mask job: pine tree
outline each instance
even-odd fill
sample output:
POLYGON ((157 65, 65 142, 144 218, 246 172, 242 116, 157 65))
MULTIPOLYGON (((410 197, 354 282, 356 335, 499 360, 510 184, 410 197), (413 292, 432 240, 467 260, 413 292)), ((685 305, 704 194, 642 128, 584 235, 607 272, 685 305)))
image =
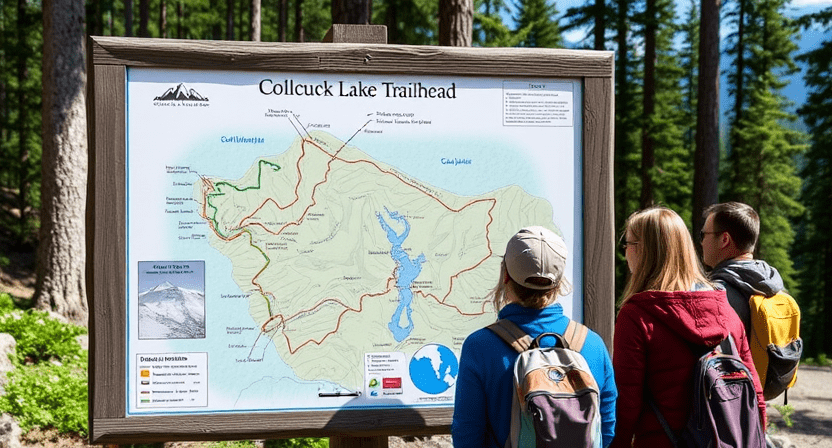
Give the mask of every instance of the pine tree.
MULTIPOLYGON (((639 129, 638 122, 641 111, 641 105, 639 101, 639 86, 636 80, 640 77, 638 66, 640 61, 634 56, 630 40, 632 34, 633 4, 631 0, 616 0, 612 5, 614 17, 616 54, 615 69, 616 98, 615 103, 614 168, 614 190, 615 228, 622 232, 627 217, 638 208, 638 194, 640 187, 640 180, 638 176, 638 166, 640 158, 637 145, 639 129)), ((622 252, 618 252, 616 267, 616 297, 618 297, 625 282, 628 269, 622 252)))
POLYGON ((607 48, 606 32, 614 29, 615 21, 614 8, 608 5, 606 0, 591 0, 584 4, 576 7, 570 7, 563 17, 566 22, 561 31, 589 28, 588 34, 584 39, 584 41, 588 40, 589 36, 592 36, 592 44, 579 45, 584 48, 589 48, 597 50, 603 50, 607 48))
POLYGON ((685 145, 684 137, 693 122, 685 108, 686 97, 683 93, 683 81, 686 75, 679 51, 674 48, 674 41, 680 29, 674 23, 676 19, 673 2, 669 0, 657 0, 656 5, 656 21, 657 25, 655 38, 656 58, 654 83, 655 87, 654 111, 650 117, 646 117, 645 128, 650 134, 654 150, 655 162, 649 173, 654 189, 653 196, 656 203, 661 203, 675 210, 688 222, 690 217, 692 191, 693 153, 692 148, 685 145))
MULTIPOLYGON (((797 57, 808 66, 804 78, 809 91, 806 103, 798 111, 808 128, 810 145, 801 174, 804 182, 801 199, 806 209, 793 252, 801 288, 798 300, 802 310, 802 334, 806 345, 805 355, 814 357, 820 354, 832 354, 832 338, 827 337, 832 330, 832 208, 829 203, 832 196, 832 40, 826 40, 815 49, 797 57)), ((803 26, 810 27, 815 23, 825 28, 825 32, 832 30, 832 7, 803 18, 803 26)))
POLYGON ((683 139, 684 146, 691 155, 695 150, 695 138, 697 102, 698 64, 699 24, 699 5, 697 0, 690 0, 690 5, 681 29, 683 37, 679 55, 682 69, 685 74, 682 84, 683 98, 683 123, 686 123, 683 139))
POLYGON ((438 40, 438 23, 436 19, 438 13, 438 1, 422 0, 382 0, 373 6, 373 13, 374 17, 372 23, 386 24, 388 34, 388 43, 394 44, 427 45, 436 44, 438 40))
POLYGON ((518 32, 528 32, 520 43, 520 46, 527 47, 553 48, 561 46, 562 40, 560 29, 557 18, 558 12, 554 3, 550 3, 549 0, 519 0, 516 5, 518 11, 515 19, 518 32))
POLYGON ((719 63, 720 59, 719 48, 720 10, 721 0, 700 0, 699 45, 699 52, 697 76, 697 107, 695 140, 692 209, 692 232, 695 236, 702 228, 704 220, 702 214, 707 206, 718 201, 719 141, 719 63))
POLYGON ((0 76, 1 91, 0 108, 0 124, 3 139, 0 143, 0 201, 5 202, 4 210, 14 210, 10 215, 0 215, 0 228, 17 242, 24 245, 34 243, 33 231, 36 227, 38 208, 40 204, 39 186, 40 181, 41 127, 41 99, 40 68, 42 41, 40 26, 42 14, 40 4, 19 0, 12 2, 3 2, 0 6, 2 33, 2 72, 0 76))
POLYGON ((493 47, 511 47, 518 46, 525 37, 524 33, 515 33, 504 23, 502 18, 504 13, 508 12, 507 6, 504 0, 477 0, 475 3, 474 24, 473 35, 474 46, 493 47))
POLYGON ((743 91, 744 111, 731 130, 732 145, 727 160, 728 183, 724 199, 744 202, 755 208, 760 216, 761 226, 757 255, 779 270, 788 289, 796 293, 797 284, 789 250, 795 234, 789 219, 801 214, 804 207, 797 201, 801 182, 796 170, 795 157, 804 150, 803 135, 789 126, 797 117, 788 110, 790 104, 780 92, 786 84, 782 77, 797 70, 790 54, 798 48, 792 40, 797 31, 795 23, 781 14, 785 7, 785 0, 760 0, 748 14, 744 28, 743 45, 748 52, 744 57, 750 81, 737 87, 743 91))

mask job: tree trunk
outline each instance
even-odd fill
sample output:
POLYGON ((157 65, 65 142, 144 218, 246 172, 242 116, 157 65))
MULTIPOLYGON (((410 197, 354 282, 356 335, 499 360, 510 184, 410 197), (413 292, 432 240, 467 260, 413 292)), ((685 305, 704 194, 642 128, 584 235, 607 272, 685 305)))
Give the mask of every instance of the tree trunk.
POLYGON ((160 38, 167 38, 167 4, 166 0, 160 0, 160 11, 159 22, 160 38))
POLYGON ((657 18, 656 13, 656 0, 647 0, 645 11, 645 44, 643 90, 642 141, 641 176, 642 186, 640 198, 640 205, 642 209, 653 205, 654 195, 652 177, 655 164, 655 153, 652 122, 655 109, 655 79, 657 18))
POLYGON ((286 42, 287 28, 288 5, 287 0, 279 0, 278 22, 278 26, 279 42, 286 42))
POLYGON ((385 21, 386 20, 389 44, 401 44, 399 35, 398 24, 398 1, 390 1, 387 6, 385 21))
POLYGON ((101 0, 93 0, 91 19, 92 17, 92 23, 89 23, 87 27, 89 35, 102 35, 104 26, 103 14, 103 10, 101 4, 101 0))
POLYGON ((87 148, 85 90, 86 76, 85 67, 84 2, 80 0, 43 0, 43 71, 42 80, 43 102, 43 136, 40 239, 37 256, 35 300, 38 308, 55 310, 76 324, 86 325, 88 316, 85 285, 85 263, 86 249, 84 228, 87 173, 87 148))
POLYGON ((124 0, 125 25, 125 36, 129 37, 133 36, 132 25, 133 27, 133 5, 132 0, 124 0))
POLYGON ((369 24, 371 19, 371 0, 332 0, 331 6, 332 24, 369 24))
POLYGON ((304 42, 303 17, 303 10, 302 8, 303 4, 303 0, 295 0, 295 42, 304 42))
POLYGON ((744 53, 744 33, 746 0, 739 0, 738 23, 737 37, 738 35, 737 48, 736 75, 736 88, 734 110, 734 123, 739 123, 742 117, 742 113, 744 100, 744 92, 745 88, 744 81, 744 72, 745 68, 744 53))
POLYGON ((594 22, 594 44, 593 48, 596 50, 605 50, 606 12, 607 10, 605 0, 595 0, 594 22))
POLYGON ((139 13, 140 17, 139 30, 139 37, 150 37, 149 32, 148 26, 149 18, 149 0, 139 0, 139 13))
POLYGON ((439 0, 439 29, 438 36, 440 46, 457 46, 470 47, 472 43, 473 7, 473 0, 439 0))
POLYGON ((226 24, 227 28, 226 37, 227 40, 234 40, 234 8, 235 4, 234 0, 227 0, 226 4, 227 4, 226 24))
MULTIPOLYGON (((618 14, 616 24, 616 35, 617 51, 615 80, 617 84, 615 105, 616 111, 615 115, 617 132, 614 133, 614 171, 616 186, 615 190, 619 204, 619 210, 615 210, 617 215, 623 224, 623 218, 629 211, 625 207, 629 193, 626 187, 626 175, 625 171, 628 148, 626 144, 626 132, 621 125, 627 115, 626 109, 629 105, 630 99, 630 87, 628 75, 629 57, 629 47, 627 39, 629 32, 629 19, 628 14, 629 0, 617 0, 618 14)), ((616 228, 621 228, 617 224, 616 228)))
POLYGON ((706 207, 718 201, 719 141, 719 44, 720 0, 701 0, 700 40, 699 47, 699 70, 697 116, 696 147, 694 158, 694 171, 692 229, 694 235, 698 235, 704 223, 703 212, 706 207))
POLYGON ((252 0, 251 5, 251 41, 258 42, 261 40, 261 0, 252 0))
POLYGON ((177 38, 182 40, 183 34, 182 23, 184 19, 184 11, 183 0, 179 0, 177 3, 177 38))
MULTIPOLYGON (((29 74, 27 65, 29 61, 29 52, 25 50, 17 51, 16 59, 18 112, 16 126, 18 135, 17 148, 18 146, 16 180, 17 191, 17 207, 19 211, 18 222, 18 234, 25 239, 26 234, 27 208, 27 199, 30 187, 29 172, 30 159, 29 144, 29 112, 27 91, 25 84, 29 74)), ((17 9, 16 38, 17 45, 23 45, 26 40, 26 35, 29 28, 27 10, 27 2, 23 0, 17 0, 17 9)))

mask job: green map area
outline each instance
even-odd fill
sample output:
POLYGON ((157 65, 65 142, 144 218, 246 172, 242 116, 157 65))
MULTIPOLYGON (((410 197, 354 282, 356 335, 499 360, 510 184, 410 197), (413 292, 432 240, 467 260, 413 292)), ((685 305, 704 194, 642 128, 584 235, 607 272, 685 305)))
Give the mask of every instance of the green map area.
POLYGON ((210 224, 210 244, 231 260, 234 280, 248 298, 250 315, 260 330, 260 338, 270 338, 279 355, 302 380, 327 380, 355 390, 362 387, 364 353, 400 351, 410 355, 428 342, 446 345, 458 353, 465 335, 494 321, 493 305, 485 298, 495 284, 505 242, 520 227, 533 223, 552 223, 553 210, 549 202, 532 196, 513 185, 478 196, 462 196, 425 184, 324 132, 312 132, 277 156, 258 159, 241 179, 229 180, 203 177, 193 190, 203 218, 210 224), (403 296, 410 302, 402 309, 403 296))

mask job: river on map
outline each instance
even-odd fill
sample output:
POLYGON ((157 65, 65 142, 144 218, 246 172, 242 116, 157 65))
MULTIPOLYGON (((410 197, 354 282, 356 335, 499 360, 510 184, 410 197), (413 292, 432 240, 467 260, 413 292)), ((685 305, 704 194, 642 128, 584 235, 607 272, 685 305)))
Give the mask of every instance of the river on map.
POLYGON ((412 260, 401 246, 409 234, 410 226, 405 217, 395 211, 391 212, 385 207, 385 211, 389 218, 404 225, 404 230, 400 235, 389 225, 381 213, 376 214, 380 224, 387 234, 387 239, 392 244, 391 256, 397 264, 396 273, 399 304, 387 326, 398 343, 404 340, 413 330, 412 310, 411 303, 414 296, 410 286, 420 273, 425 260, 424 253, 412 260), (406 310, 407 325, 402 328, 401 323, 402 314, 406 310))

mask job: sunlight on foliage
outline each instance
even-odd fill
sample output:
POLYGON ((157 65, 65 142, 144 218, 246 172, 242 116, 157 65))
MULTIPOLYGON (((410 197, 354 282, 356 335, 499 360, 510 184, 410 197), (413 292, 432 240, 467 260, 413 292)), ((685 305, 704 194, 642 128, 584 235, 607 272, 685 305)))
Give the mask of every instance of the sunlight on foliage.
POLYGON ((25 432, 33 427, 53 427, 61 432, 70 432, 87 435, 87 351, 82 349, 75 337, 86 333, 86 329, 70 324, 63 323, 49 317, 48 313, 35 310, 20 310, 15 307, 13 300, 8 294, 0 294, 0 333, 9 333, 17 342, 15 354, 9 356, 15 368, 9 373, 4 395, 0 397, 0 410, 12 414, 25 432))
POLYGON ((795 410, 792 405, 785 405, 771 404, 780 414, 786 426, 790 428, 794 425, 791 417, 795 410))

